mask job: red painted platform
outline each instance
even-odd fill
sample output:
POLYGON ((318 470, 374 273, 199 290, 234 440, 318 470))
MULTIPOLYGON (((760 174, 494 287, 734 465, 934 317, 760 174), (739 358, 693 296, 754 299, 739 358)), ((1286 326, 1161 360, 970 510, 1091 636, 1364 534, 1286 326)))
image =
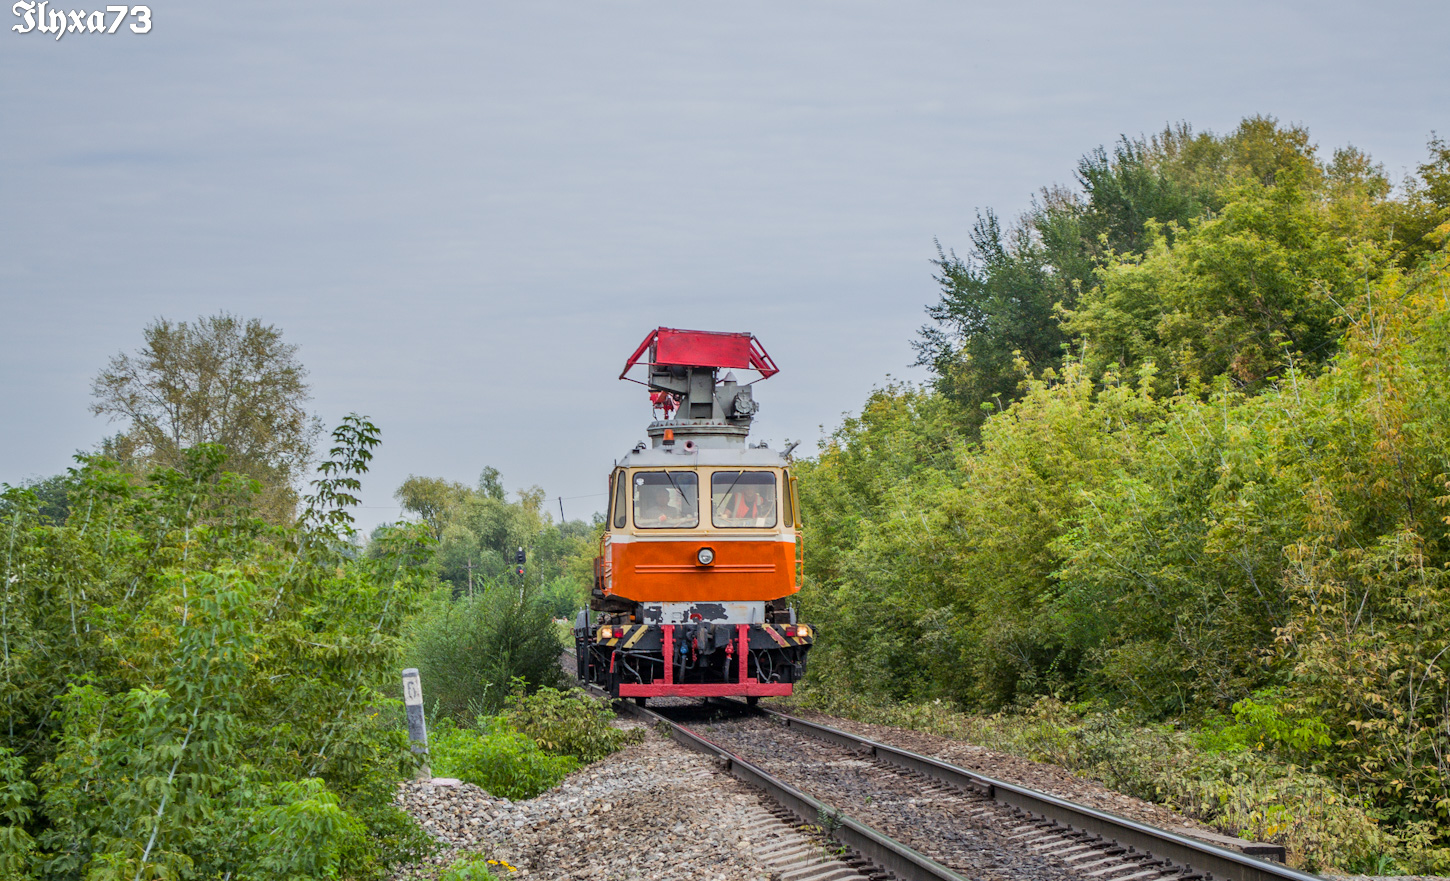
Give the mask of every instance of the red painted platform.
POLYGON ((619 696, 624 697, 656 697, 669 696, 692 697, 769 696, 786 696, 792 694, 792 683, 763 683, 748 681, 744 683, 678 684, 655 683, 651 684, 619 683, 619 696))

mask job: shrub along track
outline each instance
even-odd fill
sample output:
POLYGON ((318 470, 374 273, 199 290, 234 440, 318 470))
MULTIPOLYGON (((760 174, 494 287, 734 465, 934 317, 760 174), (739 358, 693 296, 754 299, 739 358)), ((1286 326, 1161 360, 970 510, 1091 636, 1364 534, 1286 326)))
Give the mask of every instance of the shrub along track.
POLYGON ((1112 881, 1149 881, 1160 878, 1245 879, 1314 878, 1282 866, 1134 823, 810 722, 771 711, 751 712, 736 704, 723 715, 689 708, 658 708, 680 722, 628 705, 623 710, 667 723, 675 740, 716 756, 736 776, 763 789, 802 819, 815 823, 865 861, 900 878, 1091 878, 1112 881))

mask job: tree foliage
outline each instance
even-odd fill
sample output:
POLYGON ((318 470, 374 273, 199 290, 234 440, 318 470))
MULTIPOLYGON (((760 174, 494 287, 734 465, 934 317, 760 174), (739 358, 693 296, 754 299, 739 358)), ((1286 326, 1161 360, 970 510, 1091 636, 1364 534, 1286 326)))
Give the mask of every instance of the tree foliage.
POLYGON ((493 586, 527 584, 558 618, 570 616, 583 605, 593 578, 590 562, 597 544, 597 528, 581 521, 554 522, 545 509, 544 491, 536 486, 519 491, 515 502, 507 501, 499 470, 486 466, 476 487, 437 478, 410 476, 394 494, 406 512, 415 516, 437 541, 432 557, 439 578, 450 584, 456 597, 480 595, 493 586), (518 548, 524 548, 527 560, 523 579, 517 578, 515 558, 518 548))
POLYGON ((550 605, 536 588, 498 582, 481 589, 474 597, 440 597, 414 625, 409 652, 410 662, 419 669, 429 713, 465 724, 479 716, 499 712, 517 679, 531 688, 561 686, 563 674, 559 662, 563 647, 552 622, 550 605))
POLYGON ((142 476, 100 456, 85 456, 69 476, 70 515, 60 523, 39 514, 39 498, 25 489, 5 490, 0 603, 0 772, 5 830, 0 836, 0 856, 9 877, 45 879, 119 878, 211 878, 382 877, 390 865, 425 848, 427 840, 390 804, 392 784, 410 756, 398 727, 385 717, 401 647, 401 630, 428 582, 389 556, 349 563, 347 511, 378 434, 368 421, 350 416, 334 435, 336 443, 297 526, 274 526, 258 513, 259 482, 228 470, 223 447, 205 443, 185 450, 179 467, 152 467, 142 476))
POLYGON ((970 433, 978 429, 984 414, 1020 398, 1025 372, 1061 368, 1069 356, 1088 362, 1096 376, 1153 362, 1162 391, 1191 386, 1206 390, 1219 375, 1251 386, 1292 366, 1312 371, 1332 358, 1339 329, 1331 325, 1354 282, 1397 261, 1405 267, 1426 250, 1424 236, 1445 210, 1446 149, 1438 140, 1431 142, 1432 158, 1407 185, 1404 198, 1394 200, 1384 171, 1351 146, 1321 161, 1306 129, 1252 116, 1227 136, 1193 132, 1187 124, 1090 152, 1077 164, 1075 189, 1048 187, 1020 219, 1005 226, 991 210, 977 217, 967 257, 938 249, 940 295, 916 343, 919 363, 932 367, 936 389, 962 405, 961 420, 970 433))
POLYGON ((1207 388, 1219 375, 1250 388, 1294 366, 1316 368, 1333 354, 1340 329, 1334 323, 1360 280, 1384 261, 1379 248, 1345 238, 1334 227, 1332 219, 1298 180, 1282 178, 1270 189, 1253 182, 1232 189, 1222 212, 1179 231, 1172 242, 1153 221, 1146 229, 1147 253, 1106 264, 1099 273, 1100 284, 1085 296, 1081 308, 1070 313, 1065 328, 1078 336, 1096 371, 1153 363, 1164 370, 1163 388, 1182 387, 1207 388))
POLYGON ((144 328, 144 345, 133 354, 118 353, 93 381, 93 412, 127 422, 122 435, 111 444, 111 451, 154 467, 182 468, 187 451, 204 444, 218 444, 227 450, 229 468, 262 483, 261 509, 276 523, 291 517, 296 490, 309 463, 321 424, 304 409, 309 397, 305 368, 296 360, 297 346, 284 343, 279 330, 256 319, 245 320, 222 313, 188 322, 156 321, 144 328))
POLYGON ((1416 176, 1396 191, 1367 155, 1347 147, 1323 161, 1305 131, 1256 116, 1227 136, 1193 134, 1186 126, 1089 154, 1078 167, 1079 191, 1049 190, 1016 226, 980 217, 968 258, 939 254, 943 297, 918 348, 935 375, 930 388, 879 388, 799 470, 806 537, 805 608, 819 632, 811 679, 839 693, 949 702, 990 711, 1053 698, 1099 702, 1145 719, 1216 728, 1230 714, 1261 733, 1253 747, 1343 783, 1343 794, 1384 822, 1400 868, 1438 872, 1450 867, 1450 633, 1443 624, 1450 592, 1450 243, 1445 144, 1437 139, 1416 176))

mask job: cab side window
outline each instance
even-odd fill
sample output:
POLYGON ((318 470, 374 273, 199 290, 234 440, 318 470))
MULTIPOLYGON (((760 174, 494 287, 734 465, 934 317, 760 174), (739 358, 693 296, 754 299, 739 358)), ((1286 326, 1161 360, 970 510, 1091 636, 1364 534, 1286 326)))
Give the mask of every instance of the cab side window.
POLYGON ((793 507, 793 487, 789 470, 783 473, 784 489, 781 496, 783 508, 783 519, 786 526, 793 526, 795 522, 793 507))
POLYGON ((622 530, 626 525, 627 510, 626 505, 626 495, 627 477, 626 472, 620 471, 615 474, 613 480, 614 487, 613 514, 613 528, 622 530))

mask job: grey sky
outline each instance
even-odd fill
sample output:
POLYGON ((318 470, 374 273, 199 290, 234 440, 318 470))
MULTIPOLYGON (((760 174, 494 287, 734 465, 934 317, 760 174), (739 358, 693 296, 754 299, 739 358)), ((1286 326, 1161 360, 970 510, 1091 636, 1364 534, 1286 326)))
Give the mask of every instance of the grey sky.
POLYGON ((365 525, 398 516, 390 494, 410 472, 473 482, 484 464, 500 468, 510 489, 538 483, 575 518, 599 508, 609 463, 641 437, 650 412, 642 390, 614 379, 633 347, 655 325, 756 332, 783 370, 760 388, 756 438, 815 440, 889 374, 912 378, 910 341, 934 298, 932 237, 961 250, 978 207, 1015 216, 1042 184, 1069 183, 1076 158, 1097 145, 1180 121, 1222 132, 1254 112, 1306 125, 1323 151, 1350 143, 1369 151, 1396 179, 1424 159, 1427 136, 1450 127, 1450 8, 1442 2, 1388 4, 805 2, 231 2, 152 0, 152 33, 24 35, 0 32, 0 482, 61 472, 74 452, 118 428, 88 414, 90 378, 157 316, 187 320, 224 309, 280 326, 311 372, 315 408, 329 426, 354 409, 380 424, 385 442, 365 487, 365 525))

